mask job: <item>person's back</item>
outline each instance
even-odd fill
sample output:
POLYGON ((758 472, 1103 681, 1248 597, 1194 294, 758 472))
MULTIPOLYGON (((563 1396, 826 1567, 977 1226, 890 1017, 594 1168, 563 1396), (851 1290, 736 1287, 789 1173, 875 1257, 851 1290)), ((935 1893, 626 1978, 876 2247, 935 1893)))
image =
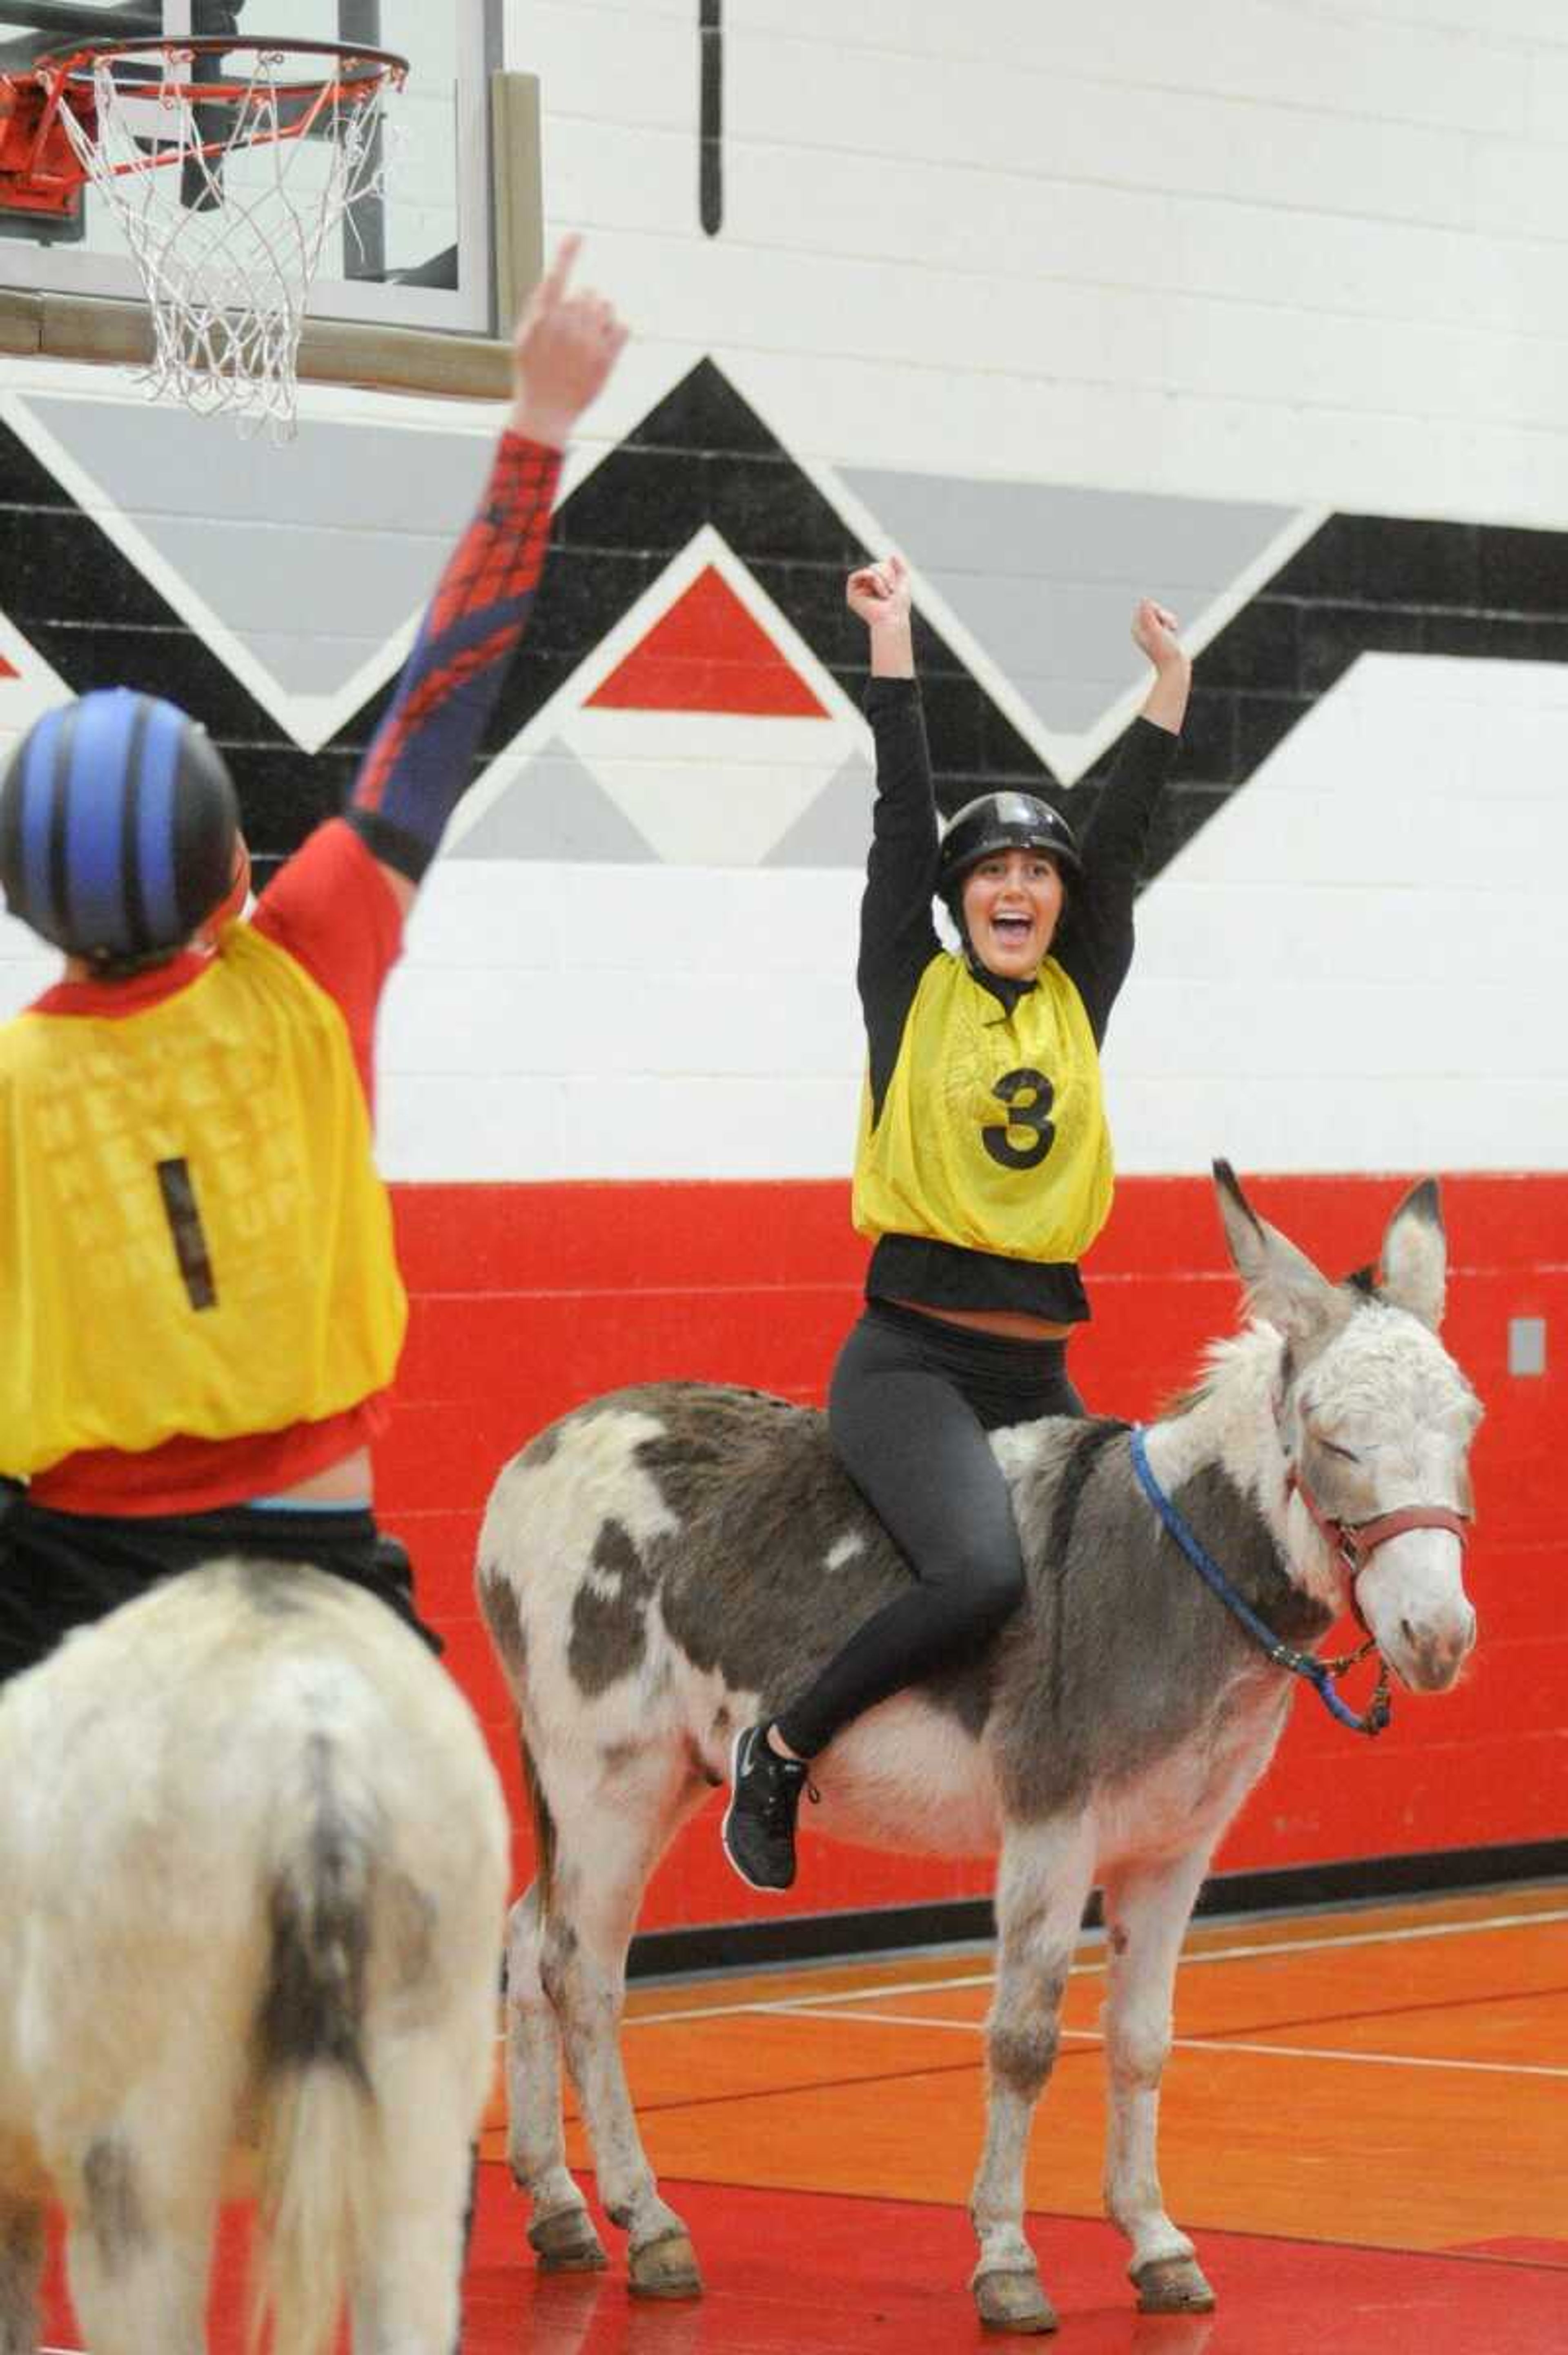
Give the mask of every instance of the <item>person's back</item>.
POLYGON ((195 1512, 296 1487, 373 1436, 406 1321, 387 1200, 370 1158, 369 1034, 380 983, 398 952, 397 904, 364 848, 343 824, 319 831, 261 900, 252 922, 229 923, 208 955, 185 948, 136 972, 106 975, 78 957, 69 976, 0 1031, 0 1092, 7 1170, 0 1256, 0 1315, 16 1344, 0 1368, 0 1442, 6 1471, 28 1481, 33 1503, 73 1513, 195 1512))
POLYGON ((567 293, 570 247, 539 288, 517 333, 517 400, 479 511, 449 564, 343 817, 327 822, 272 879, 249 922, 217 922, 244 863, 232 786, 198 724, 156 698, 112 689, 46 716, 21 743, 0 787, 0 881, 12 911, 67 954, 66 977, 0 1031, 0 1679, 42 1656, 68 1627, 98 1616, 162 1576, 227 1551, 315 1561, 378 1592, 417 1627, 406 1556, 378 1532, 371 1509, 371 1444, 382 1427, 407 1316, 388 1200, 372 1159, 373 1031, 381 989, 400 948, 402 922, 470 772, 480 733, 527 620, 544 559, 563 442, 612 368, 624 333, 597 297, 567 293))

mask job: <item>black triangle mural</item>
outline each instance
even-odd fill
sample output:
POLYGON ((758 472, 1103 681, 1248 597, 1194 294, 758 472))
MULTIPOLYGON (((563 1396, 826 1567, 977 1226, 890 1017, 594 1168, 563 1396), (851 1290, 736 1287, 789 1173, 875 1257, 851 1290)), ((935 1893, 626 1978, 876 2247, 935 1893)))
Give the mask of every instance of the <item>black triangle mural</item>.
MULTIPOLYGON (((1568 532, 1349 515, 1331 517, 1200 655, 1180 762, 1150 857, 1156 873, 1203 825, 1363 652, 1387 652, 1568 662, 1568 532)), ((704 358, 563 503, 530 634, 503 690, 483 757, 493 758, 573 673, 703 523, 717 529, 821 661, 857 700, 864 679, 864 634, 842 603, 843 575, 869 552, 713 361, 704 358)), ((340 804, 392 689, 382 689, 317 753, 301 751, 62 486, 9 422, 0 422, 0 506, 5 538, 0 599, 15 624, 73 689, 119 683, 170 697, 202 717, 231 762, 261 870, 340 804)), ((916 639, 941 800, 948 809, 994 783, 1021 783, 1055 794, 1055 781, 955 653, 923 622, 916 639)), ((1081 823, 1114 746, 1072 794, 1072 816, 1081 823)))

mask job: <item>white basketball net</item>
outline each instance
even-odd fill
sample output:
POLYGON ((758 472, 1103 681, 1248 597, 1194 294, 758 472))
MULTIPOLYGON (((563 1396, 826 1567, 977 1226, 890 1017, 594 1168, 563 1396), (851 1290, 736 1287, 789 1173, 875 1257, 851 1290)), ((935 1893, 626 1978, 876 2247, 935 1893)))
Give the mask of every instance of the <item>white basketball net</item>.
POLYGON ((92 63, 96 125, 82 123, 68 104, 59 113, 80 162, 120 224, 143 281, 154 324, 154 359, 141 379, 152 396, 170 395, 202 415, 228 410, 253 428, 265 420, 279 440, 293 436, 297 410, 297 357, 308 296, 326 240, 353 205, 380 194, 385 177, 383 117, 391 75, 368 72, 339 89, 331 77, 336 59, 311 59, 317 86, 302 99, 301 78, 283 75, 286 50, 254 50, 245 71, 223 75, 230 97, 193 104, 190 85, 205 79, 203 60, 172 43, 142 80, 127 79, 127 59, 112 54, 92 63))

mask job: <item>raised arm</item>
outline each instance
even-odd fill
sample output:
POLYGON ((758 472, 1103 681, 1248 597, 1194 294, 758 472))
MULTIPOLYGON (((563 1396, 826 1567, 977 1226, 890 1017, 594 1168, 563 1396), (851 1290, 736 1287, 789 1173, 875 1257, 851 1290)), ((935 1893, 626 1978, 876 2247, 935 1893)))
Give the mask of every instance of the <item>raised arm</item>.
POLYGON ((1125 739, 1081 842, 1084 873, 1073 885, 1054 952, 1081 991, 1097 1039, 1103 1039, 1111 1007, 1129 968, 1134 948, 1133 911, 1155 813, 1175 760, 1190 687, 1190 661, 1179 641, 1177 617, 1150 599, 1136 607, 1131 626, 1134 639, 1154 666, 1155 676, 1140 712, 1125 739))
POLYGON ((470 783, 475 749, 528 620, 546 553, 562 452, 581 415, 603 388, 627 335, 607 301, 569 288, 579 240, 568 238, 522 314, 514 339, 514 403, 480 508, 447 565, 389 709, 356 779, 346 816, 373 852, 405 913, 435 852, 451 813, 470 783))
POLYGON ((871 677, 864 704, 876 745, 877 794, 861 915, 857 978, 868 1034, 873 1101, 879 1111, 893 1067, 905 1017, 920 975, 941 945, 932 918, 938 828, 928 746, 913 658, 910 582, 906 565, 896 554, 849 576, 846 602, 868 627, 871 677))

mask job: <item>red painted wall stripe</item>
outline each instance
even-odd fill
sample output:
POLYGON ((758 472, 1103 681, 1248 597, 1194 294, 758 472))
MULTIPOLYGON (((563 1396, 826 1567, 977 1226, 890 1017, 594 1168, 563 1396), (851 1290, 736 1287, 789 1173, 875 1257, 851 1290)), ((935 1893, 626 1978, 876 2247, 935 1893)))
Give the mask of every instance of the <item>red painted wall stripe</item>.
MULTIPOLYGON (((837 1348, 856 1313, 866 1249, 850 1230, 843 1184, 695 1184, 405 1187, 393 1189, 400 1250, 414 1306, 391 1431, 379 1469, 383 1516, 413 1547, 425 1608, 448 1638, 448 1659, 485 1722, 520 1826, 516 1751, 505 1691, 475 1611, 471 1566, 485 1496, 505 1459, 554 1415, 606 1388, 678 1373, 748 1382, 819 1401, 837 1348)), ((1397 1699, 1394 1728, 1374 1745, 1341 1732, 1305 1694, 1277 1758, 1225 1842, 1217 1868, 1245 1870, 1561 1837, 1568 1827, 1568 1647, 1561 1633, 1568 1546, 1547 1473, 1568 1430, 1568 1178, 1486 1174, 1446 1180, 1444 1201, 1452 1254, 1447 1337, 1488 1409, 1475 1456, 1480 1516, 1469 1570, 1482 1639, 1460 1691, 1443 1700, 1397 1699), (1547 1319, 1547 1373, 1524 1379, 1506 1370, 1509 1318, 1547 1319)), ((1095 1319, 1072 1346, 1074 1376, 1093 1408, 1144 1418, 1190 1378, 1205 1342, 1235 1327, 1238 1297, 1206 1180, 1125 1178, 1089 1271, 1095 1319)), ((648 1927, 982 1895, 990 1884, 987 1862, 884 1857, 806 1841, 798 1884, 783 1902, 751 1898, 721 1862, 710 1808, 684 1833, 656 1875, 644 1919, 648 1927)), ((1335 1274, 1371 1257, 1403 1181, 1361 1177, 1260 1179, 1251 1189, 1259 1209, 1335 1274)), ((518 1877, 526 1877, 528 1842, 519 1830, 518 1877)))

